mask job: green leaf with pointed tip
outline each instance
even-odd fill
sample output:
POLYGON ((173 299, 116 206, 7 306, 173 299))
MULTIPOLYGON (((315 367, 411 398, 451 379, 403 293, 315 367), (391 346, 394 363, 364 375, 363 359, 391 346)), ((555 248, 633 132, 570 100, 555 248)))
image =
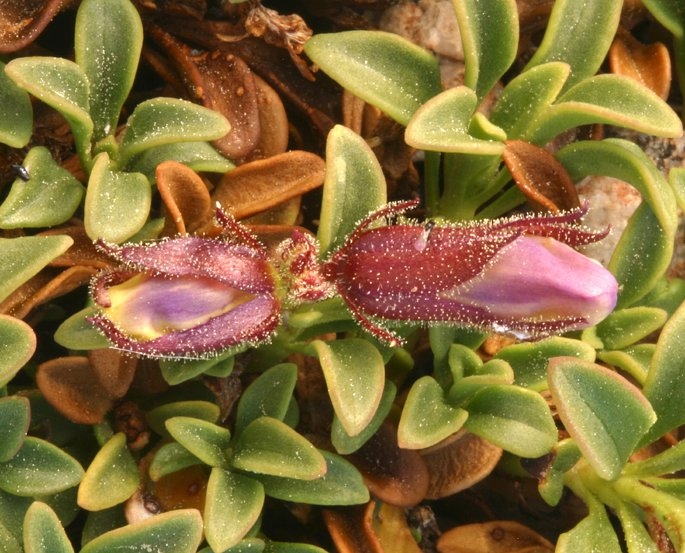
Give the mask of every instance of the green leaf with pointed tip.
POLYGON ((561 62, 549 62, 529 69, 516 76, 506 85, 492 111, 490 118, 491 122, 504 130, 510 139, 527 139, 530 126, 556 99, 563 87, 570 73, 570 68, 568 64, 561 62))
POLYGON ((385 369, 383 359, 377 348, 365 339, 350 338, 326 342, 317 339, 311 343, 319 358, 335 413, 346 432, 354 437, 366 428, 372 419, 380 403, 385 381, 385 369))
POLYGON ((5 72, 5 64, 0 62, 0 142, 14 148, 22 148, 28 144, 33 131, 33 111, 29 95, 9 78, 5 72))
POLYGON ((97 453, 86 471, 78 490, 77 503, 81 508, 91 511, 102 510, 124 502, 134 494, 140 484, 140 477, 137 465, 127 446, 126 436, 123 432, 119 432, 110 438, 97 453))
POLYGON ((223 551, 238 544, 256 523, 261 513, 265 497, 264 489, 261 483, 254 479, 218 468, 213 468, 208 481, 204 511, 204 525, 206 539, 214 551, 223 551))
MULTIPOLYGON (((0 462, 6 461, 15 456, 21 447, 28 430, 30 419, 30 408, 28 400, 24 397, 20 396, 8 396, 0 399, 0 421, 2 421, 2 425, 0 425, 0 462)), ((5 347, 0 347, 4 351, 5 347)))
POLYGON ((631 476, 642 479, 647 477, 664 476, 673 474, 682 470, 685 465, 685 441, 681 441, 674 445, 650 457, 640 461, 635 461, 626 465, 623 473, 627 476, 631 476))
MULTIPOLYGON (((469 134, 469 127, 477 105, 477 96, 471 89, 464 86, 459 86, 445 91, 430 99, 419 108, 408 123, 405 135, 406 142, 414 148, 432 151, 498 156, 504 151, 504 142, 489 140, 481 140, 469 134)), ((502 139, 507 138, 502 130, 502 139)))
POLYGON ((238 434, 251 422, 262 416, 268 416, 283 421, 288 411, 297 379, 297 366, 292 363, 283 363, 270 368, 253 381, 243 392, 238 403, 236 412, 235 433, 238 434))
POLYGON ((360 474, 353 465, 341 457, 325 451, 320 451, 326 462, 325 475, 320 478, 305 481, 297 479, 260 475, 255 476, 264 486, 265 491, 268 496, 286 501, 316 505, 330 506, 335 505, 354 505, 367 503, 369 499, 369 493, 360 474))
POLYGON ((560 535, 555 549, 555 553, 572 553, 600 551, 604 553, 622 553, 616 534, 603 506, 597 500, 593 500, 589 515, 569 531, 560 535))
POLYGON ((55 332, 54 337, 55 342, 66 348, 79 351, 105 348, 109 347, 110 343, 86 318, 94 315, 98 312, 98 308, 94 306, 90 306, 72 315, 62 322, 55 332))
POLYGON ((73 239, 65 235, 57 235, 53 236, 25 236, 14 238, 0 238, 0 258, 2 262, 0 266, 0 301, 5 299, 22 284, 34 276, 55 258, 65 252, 73 243, 73 239))
POLYGON ((611 0, 557 0, 554 4, 542 42, 526 67, 528 69, 548 62, 559 61, 568 63, 571 68, 571 74, 567 82, 567 88, 595 74, 599 69, 604 60, 615 35, 619 23, 622 3, 611 0))
POLYGON ((276 419, 268 417, 261 417, 250 423, 236 438, 231 463, 235 468, 255 473, 285 477, 302 480, 310 480, 318 478, 325 474, 326 468, 326 463, 320 452, 305 438, 284 423, 276 419))
POLYGON ((615 311, 597 325, 596 334, 606 349, 621 349, 638 342, 660 328, 667 321, 667 314, 663 309, 639 306, 615 311))
POLYGON ((58 493, 73 487, 79 483, 83 475, 83 469, 77 461, 56 446, 42 439, 29 436, 24 439, 20 449, 14 457, 0 464, 0 489, 16 495, 25 496, 44 496, 58 493))
POLYGON ((53 57, 20 57, 9 62, 5 69, 6 74, 20 87, 55 109, 66 118, 73 132, 77 150, 86 170, 90 165, 90 143, 93 131, 93 122, 90 116, 89 85, 87 77, 81 68, 75 63, 66 59, 53 57))
POLYGON ((375 155, 364 139, 349 129, 341 125, 336 125, 328 134, 326 146, 326 168, 319 227, 317 234, 322 256, 342 245, 345 239, 353 230, 358 222, 387 201, 386 184, 382 169, 375 155))
POLYGON ((213 467, 227 467, 226 453, 230 443, 230 433, 228 429, 206 421, 189 417, 180 416, 168 419, 165 423, 166 428, 174 439, 200 460, 213 467))
POLYGON ((28 510, 25 517, 23 527, 23 537, 25 550, 29 553, 73 553, 74 550, 59 519, 53 510, 43 502, 35 501, 28 510))
POLYGON ((224 116, 217 112, 199 105, 184 100, 171 98, 154 98, 138 104, 129 118, 120 145, 119 167, 124 167, 135 156, 150 148, 181 142, 191 142, 215 140, 229 133, 230 125, 224 116))
POLYGON ((148 469, 148 473, 152 481, 155 482, 167 475, 191 466, 201 464, 202 461, 195 456, 178 442, 171 442, 163 445, 156 451, 148 469))
POLYGON ((602 366, 568 357, 557 357, 550 360, 548 372, 549 386, 554 402, 558 409, 560 418, 592 467, 603 479, 612 480, 618 477, 625 464, 641 439, 656 420, 657 416, 649 402, 636 387, 613 371, 602 366))
POLYGON ((633 79, 618 75, 605 74, 586 79, 577 84, 560 97, 558 101, 539 115, 535 125, 531 125, 530 140, 537 144, 543 144, 567 130, 587 124, 604 123, 636 130, 648 134, 664 137, 679 137, 683 132, 682 122, 670 106, 654 93, 633 79))
POLYGON ((146 420, 150 427, 158 434, 167 439, 171 437, 165 426, 165 422, 173 417, 189 417, 215 423, 219 420, 220 414, 220 408, 215 403, 199 400, 188 400, 164 404, 151 410, 146 413, 146 420))
POLYGON ((304 50, 307 55, 320 69, 346 89, 379 109, 401 124, 406 125, 416 110, 429 99, 440 92, 441 80, 437 61, 432 54, 395 34, 378 31, 355 30, 342 32, 315 35, 306 42, 304 50))
POLYGON ((519 35, 518 9, 515 0, 451 0, 456 12, 465 58, 465 66, 464 85, 474 90, 480 102, 507 71, 515 59, 518 47, 519 35))
POLYGON ((234 364, 234 355, 235 351, 233 348, 223 352, 220 355, 206 359, 165 358, 159 361, 160 368, 163 376, 167 383, 173 386, 192 379, 202 374, 209 374, 213 371, 217 371, 223 374, 224 377, 229 375, 232 371, 234 364))
POLYGON ((365 429, 355 436, 348 435, 345 431, 337 416, 334 416, 331 432, 331 441, 336 450, 340 454, 350 454, 357 450, 373 436, 387 417, 393 405, 394 399, 396 395, 396 387, 391 381, 386 380, 384 391, 378 408, 373 418, 365 429))
POLYGON ((96 141, 115 132, 121 109, 132 87, 143 42, 143 32, 142 23, 135 7, 129 0, 84 0, 80 5, 76 16, 74 49, 76 62, 88 78, 90 94, 90 114, 94 123, 94 137, 96 141))
POLYGON ((421 449, 432 446, 458 431, 464 424, 468 417, 468 412, 462 408, 454 407, 447 402, 442 388, 434 378, 426 376, 417 380, 412 386, 404 405, 398 427, 398 443, 400 447, 408 449, 421 449))
POLYGON ((620 521, 627 547, 629 552, 650 553, 660 553, 659 548, 645 526, 642 512, 637 506, 631 503, 622 501, 615 507, 615 511, 620 521))
POLYGON ((148 551, 158 553, 195 553, 202 540, 203 523, 200 513, 194 509, 184 509, 167 512, 150 518, 106 533, 90 541, 81 549, 80 553, 111 553, 120 551, 143 552, 148 551))
POLYGON ((657 421, 644 438, 641 443, 646 444, 657 439, 667 432, 685 423, 685 403, 682 397, 682 392, 685 388, 685 342, 683 338, 685 330, 685 303, 675 313, 665 325, 660 334, 648 376, 643 389, 645 395, 650 402, 657 415, 657 421))
POLYGON ((105 152, 97 156, 94 162, 86 193, 84 211, 84 223, 86 232, 92 240, 101 239, 114 243, 120 243, 130 238, 142 229, 149 216, 152 196, 151 187, 146 177, 139 173, 128 173, 112 170, 109 157, 105 152))
POLYGON ((541 496, 549 505, 556 506, 562 498, 565 487, 564 479, 567 472, 576 465, 581 458, 582 454, 577 445, 572 439, 568 438, 557 443, 549 455, 551 462, 545 470, 539 484, 538 489, 541 496))
POLYGON ((464 427, 471 432, 504 449, 521 457, 532 458, 541 456, 549 452, 556 442, 558 432, 546 402, 540 394, 528 389, 509 385, 495 384, 484 388, 471 399, 466 407, 469 415, 464 427))
POLYGON ((68 171, 55 162, 47 148, 43 147, 34 147, 29 151, 23 163, 30 176, 28 181, 17 178, 12 185, 8 195, 0 207, 0 229, 51 227, 65 222, 70 219, 79 206, 85 190, 81 183, 68 171))
POLYGON ((644 386, 652 361, 656 348, 656 344, 638 344, 621 350, 614 350, 602 351, 598 353, 598 358, 605 363, 622 371, 628 374, 640 385, 644 386))
POLYGON ((0 351, 4 352, 0 360, 0 387, 7 385, 29 360, 33 354, 36 348, 36 337, 32 328, 22 320, 13 317, 9 315, 0 314, 0 351))
POLYGON ((208 142, 185 142, 179 143, 166 144, 144 150, 141 154, 134 157, 128 162, 125 168, 128 171, 143 173, 151 183, 156 183, 155 168, 161 163, 168 160, 176 161, 185 165, 197 172, 204 172, 225 173, 235 168, 234 164, 228 159, 223 156, 208 142))
POLYGON ((514 384, 530 388, 536 391, 541 391, 547 388, 546 375, 548 360, 553 357, 564 356, 573 356, 583 361, 594 362, 596 357, 596 350, 591 346, 578 340, 560 337, 554 337, 536 342, 519 343, 503 348, 495 355, 495 359, 507 361, 514 371, 515 377, 514 384))

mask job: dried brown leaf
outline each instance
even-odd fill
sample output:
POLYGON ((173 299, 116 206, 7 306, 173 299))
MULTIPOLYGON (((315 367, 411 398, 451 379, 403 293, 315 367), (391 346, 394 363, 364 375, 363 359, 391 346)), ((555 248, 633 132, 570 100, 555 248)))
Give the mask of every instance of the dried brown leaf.
POLYGON ((166 216, 164 234, 168 235, 178 233, 183 234, 196 228, 211 217, 211 203, 209 191, 201 177, 186 165, 173 161, 165 161, 157 166, 155 173, 157 187, 166 210, 166 216))
MULTIPOLYGON (((386 553, 378 538, 365 522, 367 506, 356 506, 337 510, 325 509, 322 514, 330 535, 339 553, 386 553)), ((370 505, 375 506, 371 501, 370 505)))
POLYGON ((365 526, 369 526, 373 531, 380 541, 385 552, 400 553, 422 553, 408 524, 405 509, 384 503, 380 505, 380 509, 373 501, 367 507, 365 519, 365 526))
POLYGON ((537 533, 522 524, 512 521, 492 521, 483 523, 471 524, 456 527, 446 532, 438 539, 437 549, 439 553, 553 553, 554 545, 537 533))
POLYGON ((17 51, 31 44, 42 32, 55 15, 76 2, 68 2, 61 0, 23 0, 21 1, 5 1, 0 4, 0 53, 8 53, 17 51))
POLYGON ((123 397, 128 390, 133 380, 138 360, 130 355, 126 355, 119 351, 111 348, 95 349, 88 352, 88 356, 93 374, 111 399, 118 399, 123 397))

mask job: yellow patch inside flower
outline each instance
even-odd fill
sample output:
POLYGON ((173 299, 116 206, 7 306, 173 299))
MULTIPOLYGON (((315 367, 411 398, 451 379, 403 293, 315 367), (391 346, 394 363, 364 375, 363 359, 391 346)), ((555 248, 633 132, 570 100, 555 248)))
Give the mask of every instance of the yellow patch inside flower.
POLYGON ((103 309, 105 315, 129 336, 142 341, 151 340, 172 332, 186 330, 203 324, 212 318, 222 315, 253 299, 254 295, 240 290, 213 279, 201 277, 180 277, 174 278, 139 274, 125 282, 111 287, 108 291, 111 306, 103 309))

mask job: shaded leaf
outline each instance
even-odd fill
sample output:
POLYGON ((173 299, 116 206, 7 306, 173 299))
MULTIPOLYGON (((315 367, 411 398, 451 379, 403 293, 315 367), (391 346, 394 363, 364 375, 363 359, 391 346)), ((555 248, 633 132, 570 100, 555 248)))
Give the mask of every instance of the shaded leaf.
POLYGON ((623 467, 641 439, 656 420, 657 416, 648 401, 636 387, 612 371, 599 365, 570 358, 558 357, 550 360, 548 374, 550 390, 562 421, 595 471, 604 479, 611 480, 618 477, 623 467))
POLYGON ((155 170, 158 165, 166 161, 174 161, 187 166, 195 171, 222 173, 232 170, 235 166, 232 162, 217 152, 209 142, 194 141, 188 142, 166 144, 146 149, 140 154, 132 158, 126 165, 125 169, 129 171, 143 173, 153 184, 155 180, 155 170))
POLYGON ((163 445, 156 451, 149 466, 148 471, 151 481, 155 482, 168 475, 194 465, 200 464, 202 461, 195 456, 178 442, 171 442, 163 445))
POLYGON ((461 525, 451 529, 441 535, 437 546, 440 553, 512 553, 516 552, 545 553, 554 553, 554 545, 538 533, 518 522, 502 520, 461 525))
POLYGON ((24 397, 15 395, 16 396, 4 397, 0 399, 0 419, 3 423, 0 427, 0 462, 6 461, 12 458, 20 449, 29 427, 30 417, 30 408, 28 400, 24 397))
POLYGON ((213 468, 208 482, 204 514, 204 525, 206 539, 214 551, 224 551, 238 544, 242 539, 256 523, 261 513, 265 498, 264 489, 261 483, 254 479, 218 468, 213 468))
POLYGON ((90 511, 102 510, 124 502, 136 492, 140 482, 140 477, 137 465, 126 444, 126 434, 119 432, 113 436, 105 443, 92 460, 79 486, 77 500, 79 506, 90 511))
POLYGON ((218 422, 220 415, 220 409, 218 405, 207 401, 195 400, 181 401, 166 403, 147 412, 146 417, 148 423, 155 432, 163 437, 167 438, 171 437, 165 426, 165 422, 173 417, 189 417, 214 423, 218 422))
POLYGON ((385 32, 356 30, 343 32, 315 35, 307 41, 304 50, 308 57, 314 61, 320 69, 352 93, 378 108, 402 125, 406 125, 416 109, 440 91, 440 76, 437 62, 432 54, 397 35, 385 32))
POLYGON ((33 129, 33 111, 29 96, 25 91, 17 86, 4 72, 5 64, 0 63, 0 142, 4 143, 13 148, 23 148, 29 142, 33 129))
POLYGON ((371 212, 386 203, 387 199, 385 179, 380 164, 370 147, 360 136, 343 126, 337 124, 329 133, 326 144, 326 165, 320 221, 317 233, 322 256, 342 245, 348 234, 352 232, 357 223, 371 212))

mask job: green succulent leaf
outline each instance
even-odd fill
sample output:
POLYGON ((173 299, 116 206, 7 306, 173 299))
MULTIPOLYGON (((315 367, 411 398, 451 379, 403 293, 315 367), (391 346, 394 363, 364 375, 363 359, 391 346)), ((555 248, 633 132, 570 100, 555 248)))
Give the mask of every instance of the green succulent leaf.
POLYGON ((228 450, 231 436, 229 430, 210 422, 190 417, 178 416, 166 420, 165 425, 171 436, 197 458, 212 467, 227 467, 226 454, 228 450))
POLYGON ((132 157, 140 154, 146 149, 177 143, 215 140, 222 137, 230 131, 230 125, 224 116, 217 112, 196 104, 184 100, 171 98, 153 98, 139 104, 128 119, 127 126, 121 139, 120 150, 119 167, 125 167, 132 157))
POLYGON ((379 162, 366 141, 349 129, 341 125, 336 125, 328 134, 326 146, 326 168, 319 227, 317 233, 322 255, 328 253, 342 245, 345 239, 353 230, 358 222, 387 201, 385 178, 379 162))
POLYGON ((659 337, 648 376, 643 389, 645 395, 650 402, 657 415, 657 421, 644 438, 641 443, 646 444, 660 437, 665 433, 685 423, 685 404, 682 400, 682 392, 685 388, 685 341, 682 337, 685 329, 685 304, 683 304, 665 325, 659 337))
POLYGON ((627 464, 624 470, 624 475, 640 478, 669 475, 681 471, 685 463, 685 441, 681 441, 676 444, 661 452, 646 459, 639 461, 635 461, 627 464))
POLYGON ((633 79, 618 75, 606 74, 585 79, 571 88, 539 116, 535 127, 530 130, 531 141, 538 144, 544 144, 556 136, 569 129, 588 124, 604 123, 636 130, 648 134, 666 137, 679 137, 683 131, 682 122, 675 112, 663 100, 650 90, 633 79))
POLYGON ((231 464, 236 468, 254 473, 284 477, 303 480, 310 480, 318 478, 325 474, 326 468, 326 463, 320 452, 306 439, 284 423, 271 417, 260 417, 252 422, 237 436, 234 446, 231 464))
POLYGON ((335 413, 344 429, 351 436, 355 436, 367 427, 377 410, 382 396, 385 380, 385 369, 383 359, 377 348, 364 339, 351 338, 327 342, 316 340, 310 343, 319 358, 335 413))
POLYGON ((501 155, 504 150, 505 133, 500 129, 501 141, 479 139, 469 133, 470 125, 476 109, 478 100, 476 95, 469 87, 459 86, 445 91, 432 98, 422 105, 414 114, 407 126, 405 137, 406 142, 411 146, 423 150, 496 156, 501 155))
POLYGON ((151 481, 155 482, 168 475, 193 465, 197 465, 203 462, 178 442, 171 442, 163 445, 156 451, 149 466, 148 471, 151 481))
POLYGON ((216 151, 212 145, 207 142, 185 142, 167 144, 147 149, 140 154, 130 159, 125 168, 128 171, 141 173, 145 175, 152 184, 156 179, 155 171, 158 164, 168 160, 176 161, 185 165, 197 172, 205 172, 224 173, 236 168, 233 163, 216 151))
POLYGON ((469 415, 467 411, 458 407, 454 407, 447 401, 443 390, 436 380, 429 376, 425 376, 416 381, 412 386, 404 405, 398 427, 398 443, 400 447, 410 449, 421 449, 432 446, 456 432, 463 426, 469 415))
POLYGON ((283 421, 288 411, 297 379, 297 366, 292 363, 282 363, 267 370, 250 384, 241 395, 236 412, 235 432, 238 434, 253 421, 262 416, 268 416, 283 421))
POLYGON ((592 467, 603 479, 612 480, 618 477, 625 464, 641 439, 656 420, 657 416, 649 402, 636 387, 613 371, 602 366, 568 357, 558 357, 550 360, 548 374, 550 390, 562 421, 592 467))
POLYGON ((137 465, 127 446, 126 436, 122 431, 113 436, 105 443, 92 460, 79 486, 77 500, 79 506, 90 511, 103 510, 124 502, 134 494, 140 484, 140 477, 137 465))
POLYGON ((34 331, 28 324, 21 320, 8 315, 0 314, 0 351, 4 352, 0 360, 0 387, 6 386, 29 360, 35 351, 36 347, 36 337, 34 331))
POLYGON ((555 551, 559 553, 574 553, 582 551, 601 551, 605 553, 622 553, 617 536, 602 504, 595 499, 590 506, 590 514, 571 530, 560 535, 555 551))
POLYGON ((89 306, 72 315, 63 321, 55 332, 54 337, 55 342, 68 349, 79 351, 84 351, 109 347, 110 343, 91 323, 87 321, 87 317, 93 316, 98 312, 98 308, 94 306, 89 306))
POLYGON ((224 551, 238 544, 241 540, 257 522, 261 513, 265 497, 264 489, 261 483, 254 479, 218 468, 212 468, 207 487, 204 514, 205 537, 214 551, 224 551))
POLYGON ((627 373, 638 383, 643 386, 646 380, 656 348, 656 344, 638 344, 621 350, 609 350, 598 352, 598 358, 605 363, 627 373))
POLYGON ((187 400, 175 402, 167 403, 152 409, 146 413, 146 420, 150 427, 158 434, 164 438, 168 439, 172 437, 165 426, 166 421, 174 417, 189 417, 214 423, 218 422, 220 415, 220 408, 215 403, 199 400, 187 400))
POLYGON ((657 545, 645 526, 641 510, 636 506, 628 502, 621 501, 616 507, 615 511, 620 521, 626 543, 629 551, 633 551, 641 553, 660 553, 657 545))
POLYGON ((315 505, 353 505, 367 503, 369 499, 369 493, 360 474, 353 465, 341 457, 325 451, 320 451, 326 462, 325 475, 317 479, 304 481, 297 479, 263 475, 257 475, 256 478, 264 485, 265 491, 268 496, 287 501, 315 505))
POLYGON ((27 512, 24 520, 23 531, 24 547, 27 552, 34 553, 73 553, 74 550, 56 514, 49 506, 44 503, 38 501, 33 503, 27 512))
POLYGON ((574 440, 570 439, 566 439, 557 443, 549 455, 553 460, 545 470, 544 475, 539 484, 538 489, 541 496, 549 505, 556 506, 562 498, 565 488, 565 483, 564 479, 567 472, 572 469, 581 458, 582 454, 574 440))
POLYGON ((596 335, 602 342, 605 349, 622 349, 638 342, 660 328, 667 321, 667 314, 663 309, 639 306, 615 311, 597 325, 596 335))
POLYGON ((334 416, 331 432, 331 440, 333 445, 338 453, 343 455, 352 453, 358 449, 368 441, 376 432, 385 420, 391 409, 396 395, 396 387, 391 381, 386 380, 385 386, 383 392, 378 408, 373 418, 365 429, 355 436, 348 435, 345 431, 337 416, 334 416))
POLYGON ((515 377, 514 383, 519 386, 526 387, 536 391, 541 391, 547 389, 547 367, 549 358, 563 356, 572 356, 587 362, 594 362, 596 357, 596 350, 590 345, 578 340, 560 337, 554 337, 536 342, 519 343, 503 348, 495 355, 495 359, 507 361, 514 371, 515 377))
POLYGON ((80 553, 111 553, 121 551, 153 551, 157 553, 195 553, 202 540, 203 527, 202 518, 199 512, 194 509, 182 509, 160 514, 146 520, 113 530, 98 537, 89 542, 81 549, 80 553))
POLYGON ((29 428, 30 416, 30 408, 29 401, 24 397, 15 395, 6 397, 0 399, 0 419, 3 423, 0 426, 0 462, 6 461, 15 456, 20 449, 29 428))
POLYGON ((221 376, 226 377, 232 372, 234 365, 234 349, 223 353, 217 356, 206 359, 185 359, 169 358, 161 359, 159 363, 162 375, 168 384, 173 385, 177 385, 197 377, 202 374, 210 375, 213 372, 221 373, 221 376))
POLYGON ((17 85, 55 109, 65 117, 73 132, 77 150, 86 169, 90 168, 90 143, 93 132, 93 122, 90 116, 89 87, 87 76, 77 64, 64 58, 48 57, 19 57, 6 64, 5 72, 17 85))
POLYGON ((537 392, 516 386, 497 384, 485 387, 474 396, 466 407, 469 415, 464 427, 471 432, 504 449, 521 457, 534 458, 548 453, 557 441, 557 429, 546 402, 537 392))
POLYGON ((506 85, 492 111, 490 121, 502 129, 510 139, 521 139, 528 140, 531 124, 538 119, 557 98, 570 74, 570 67, 567 63, 559 62, 549 62, 538 66, 532 67, 516 76, 506 85))
POLYGON ((597 72, 604 60, 615 35, 620 19, 622 4, 611 0, 557 0, 554 4, 542 42, 525 69, 555 61, 567 62, 571 68, 571 74, 565 86, 570 87, 597 72))
POLYGON ((83 469, 77 461, 56 446, 42 439, 28 436, 24 440, 19 450, 14 457, 0 464, 0 489, 16 495, 25 496, 45 496, 58 493, 78 485, 83 475, 83 469))
POLYGON ((21 285, 35 275, 54 259, 63 253, 73 244, 73 240, 67 235, 56 235, 54 236, 25 236, 14 238, 0 238, 0 258, 2 262, 0 266, 0 301, 4 300, 21 285))
POLYGON ((0 207, 0 229, 51 227, 63 223, 70 219, 78 207, 84 194, 84 189, 81 183, 68 171, 55 162, 46 147, 35 147, 30 150, 23 163, 30 177, 27 181, 17 178, 14 182, 7 197, 0 207))
POLYGON ((98 140, 115 132, 121 109, 132 87, 143 42, 143 32, 142 23, 135 7, 129 0, 85 0, 80 4, 77 14, 75 26, 75 61, 83 71, 89 83, 90 97, 90 114, 94 123, 94 140, 98 140))
POLYGON ((5 64, 0 62, 0 142, 14 148, 24 148, 30 139, 33 131, 33 111, 29 95, 5 74, 5 64))
POLYGON ((465 66, 464 85, 474 90, 480 102, 509 68, 515 59, 518 47, 519 35, 518 11, 515 0, 452 0, 456 12, 465 58, 465 66))
POLYGON ((314 35, 305 44, 305 53, 320 69, 346 89, 379 109, 401 124, 406 125, 416 110, 429 99, 440 91, 440 75, 437 61, 432 54, 398 35, 379 31, 354 30, 342 32, 314 35))
POLYGON ((112 169, 108 154, 102 153, 96 157, 90 177, 86 194, 84 223, 86 232, 92 240, 101 239, 109 242, 120 243, 130 238, 142 229, 149 216, 152 196, 151 187, 146 177, 139 173, 126 173, 112 169))

